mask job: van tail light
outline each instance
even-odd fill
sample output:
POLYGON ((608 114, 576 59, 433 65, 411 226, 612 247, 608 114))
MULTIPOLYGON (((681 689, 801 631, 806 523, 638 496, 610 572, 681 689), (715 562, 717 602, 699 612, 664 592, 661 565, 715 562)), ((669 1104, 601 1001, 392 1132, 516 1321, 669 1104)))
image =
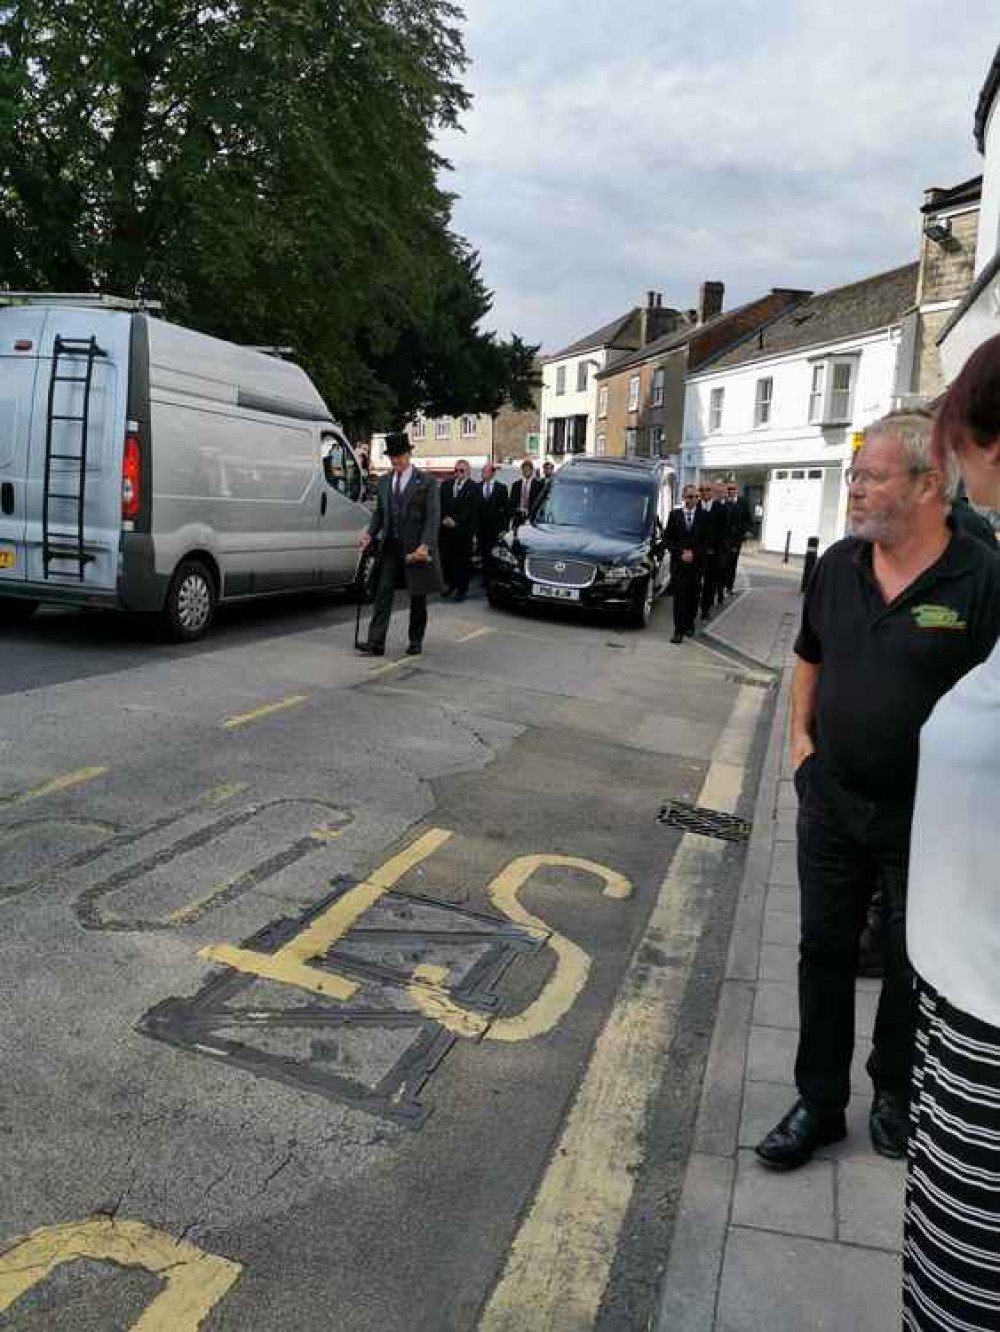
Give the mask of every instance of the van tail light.
POLYGON ((139 514, 141 499, 141 455, 139 435, 135 432, 127 431, 125 439, 122 473, 122 519, 135 519, 139 514))

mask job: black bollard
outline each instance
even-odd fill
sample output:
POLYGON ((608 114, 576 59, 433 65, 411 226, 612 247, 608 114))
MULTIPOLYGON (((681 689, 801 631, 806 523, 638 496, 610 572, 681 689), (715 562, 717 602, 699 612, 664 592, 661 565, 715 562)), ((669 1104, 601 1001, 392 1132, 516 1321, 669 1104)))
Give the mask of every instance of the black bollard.
POLYGON ((791 530, 789 530, 786 535, 786 539, 783 560, 783 564, 788 565, 790 558, 790 551, 792 536, 791 530))
POLYGON ((813 572, 819 557, 818 555, 819 537, 813 536, 808 539, 800 587, 802 593, 806 593, 813 572))

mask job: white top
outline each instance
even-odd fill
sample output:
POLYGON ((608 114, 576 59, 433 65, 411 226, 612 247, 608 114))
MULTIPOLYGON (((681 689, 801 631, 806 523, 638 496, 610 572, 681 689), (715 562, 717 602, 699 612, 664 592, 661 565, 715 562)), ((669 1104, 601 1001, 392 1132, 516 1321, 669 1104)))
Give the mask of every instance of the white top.
POLYGON ((954 1006, 991 1025, 1000 1027, 1000 644, 988 660, 973 670, 940 700, 922 730, 908 890, 907 926, 909 956, 919 975, 954 1006))

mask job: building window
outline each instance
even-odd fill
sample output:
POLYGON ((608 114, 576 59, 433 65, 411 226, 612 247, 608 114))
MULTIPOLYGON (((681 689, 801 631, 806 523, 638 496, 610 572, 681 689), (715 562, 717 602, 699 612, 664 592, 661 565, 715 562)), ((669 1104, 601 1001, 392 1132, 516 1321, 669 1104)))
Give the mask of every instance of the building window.
POLYGON ((651 430, 651 454, 655 457, 661 457, 665 456, 665 432, 663 427, 659 426, 654 426, 651 430))
POLYGON ((473 437, 477 434, 478 420, 476 416, 472 415, 465 415, 462 417, 461 428, 462 438, 468 438, 473 437))
POLYGON ((606 418, 608 414, 608 405, 609 391, 607 386, 602 386, 599 391, 598 400, 598 416, 602 419, 606 418))
POLYGON ((445 439, 449 439, 451 435, 451 418, 440 418, 435 421, 435 438, 439 440, 445 439))
POLYGON ((556 388, 555 390, 557 395, 564 395, 566 391, 566 367, 564 365, 557 367, 556 378, 556 388))
POLYGON ((640 384, 640 375, 634 375, 630 377, 629 386, 628 405, 627 409, 630 413, 637 411, 639 406, 640 384))
POLYGON ((603 433, 599 433, 596 438, 596 456, 606 456, 606 435, 603 433))
POLYGON ((709 432, 717 432, 721 430, 723 414, 724 396, 724 387, 716 387, 711 390, 710 396, 709 419, 709 432))
POLYGON ((757 380, 754 413, 754 426, 758 427, 768 425, 771 419, 773 398, 773 377, 766 377, 757 380))
POLYGON ((589 364, 585 361, 577 363, 577 383, 576 387, 578 392, 586 392, 588 385, 589 364))
POLYGON ((850 420, 852 405, 853 375, 853 364, 848 361, 834 362, 833 369, 829 418, 832 422, 850 420))
POLYGON ((578 415, 567 419, 566 444, 566 453, 583 454, 586 450, 586 443, 588 419, 586 415, 578 415))
POLYGON ((665 367, 660 367, 654 370, 652 378, 652 406, 655 408, 664 406, 665 397, 665 367))
POLYGON ((411 428, 411 434, 413 439, 418 440, 425 440, 427 432, 427 424, 425 419, 421 417, 414 421, 411 428))
POLYGON ((809 410, 808 419, 810 423, 818 423, 823 420, 824 404, 824 394, 826 374, 826 365, 821 363, 812 366, 812 378, 809 401, 809 410))
POLYGON ((628 427, 625 431, 625 448, 626 456, 636 456, 637 438, 637 430, 633 427, 628 427))

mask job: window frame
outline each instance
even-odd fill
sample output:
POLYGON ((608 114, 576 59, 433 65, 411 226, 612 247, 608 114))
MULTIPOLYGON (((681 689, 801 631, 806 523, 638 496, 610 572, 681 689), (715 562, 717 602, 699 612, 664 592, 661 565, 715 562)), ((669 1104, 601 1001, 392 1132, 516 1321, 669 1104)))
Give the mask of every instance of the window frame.
POLYGON ((772 421, 774 398, 774 380, 773 375, 757 377, 755 388, 754 411, 753 423, 755 429, 769 427, 772 421), (767 392, 761 392, 766 384, 767 392))
POLYGON ((452 434, 452 423, 451 418, 445 417, 435 419, 435 431, 434 436, 435 440, 446 440, 451 438, 452 434))
POLYGON ((808 424, 821 424, 826 418, 827 361, 812 362, 811 371, 811 380, 808 404, 808 424), (820 382, 817 387, 817 376, 820 382))
POLYGON ((596 435, 595 450, 595 456, 606 456, 606 433, 600 432, 596 435))
POLYGON ((412 436, 414 440, 425 440, 427 436, 427 422, 425 417, 419 417, 412 423, 412 436))
POLYGON ((638 456, 636 452, 637 442, 637 428, 633 426, 625 427, 625 457, 632 457, 638 456))
POLYGON ((639 409, 641 389, 641 375, 637 373, 630 376, 629 383, 627 413, 636 413, 639 409))
POLYGON ((663 365, 653 369, 651 384, 651 404, 653 408, 660 408, 664 406, 666 399, 666 369, 663 365))
POLYGON ((461 435, 463 439, 474 438, 478 433, 478 419, 475 415, 469 414, 464 414, 461 419, 461 435), (467 428, 470 422, 472 428, 467 428))
POLYGON ((606 419, 608 415, 609 399, 609 389, 607 385, 603 385, 599 388, 598 395, 598 419, 606 419))
POLYGON ((589 385, 589 376, 590 366, 587 361, 580 361, 577 365, 577 375, 576 392, 583 393, 587 392, 589 385))
POLYGON ((725 394, 725 385, 717 386, 710 388, 709 407, 709 433, 718 433, 722 428, 725 394))
POLYGON ((556 373, 555 392, 556 396, 565 396, 566 392, 566 373, 567 369, 566 365, 559 365, 556 369, 556 373))
POLYGON ((856 379, 857 358, 833 357, 830 362, 828 410, 825 417, 829 422, 838 424, 850 422, 852 416, 856 379), (837 390, 836 385, 837 371, 845 369, 848 373, 848 383, 845 390, 837 390), (835 410, 834 403, 836 397, 847 397, 842 413, 835 410))

